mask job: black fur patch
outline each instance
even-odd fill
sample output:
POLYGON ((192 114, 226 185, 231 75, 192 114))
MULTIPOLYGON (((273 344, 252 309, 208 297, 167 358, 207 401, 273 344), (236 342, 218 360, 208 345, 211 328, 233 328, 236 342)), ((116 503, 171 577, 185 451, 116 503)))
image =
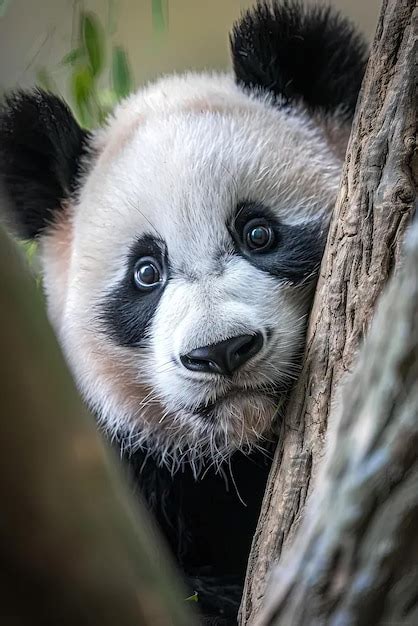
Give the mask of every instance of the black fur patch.
POLYGON ((329 6, 304 6, 299 1, 285 1, 269 4, 262 2, 244 14, 234 27, 230 37, 233 65, 237 81, 246 87, 266 90, 287 101, 300 100, 311 110, 333 111, 340 107, 348 119, 353 115, 367 60, 367 48, 364 40, 349 21, 329 6))
POLYGON ((54 213, 60 209, 64 200, 70 197, 75 187, 81 159, 87 145, 88 133, 80 128, 66 104, 58 97, 40 90, 29 92, 17 92, 7 97, 0 110, 0 182, 6 196, 6 204, 10 207, 12 220, 19 234, 26 238, 32 238, 41 233, 54 219, 54 213))
POLYGON ((197 482, 191 470, 187 465, 173 476, 144 450, 124 458, 129 466, 133 485, 152 513, 183 573, 190 595, 197 590, 198 598, 196 609, 206 617, 205 624, 218 624, 224 626, 236 624, 248 556, 259 513, 271 462, 266 453, 256 452, 246 456, 237 451, 226 464, 222 473, 209 468, 197 482))
POLYGON ((229 229, 236 245, 237 252, 242 255, 254 266, 277 277, 295 284, 299 284, 310 279, 315 280, 320 266, 326 239, 326 229, 320 220, 304 225, 288 225, 281 223, 269 209, 258 203, 247 201, 239 204, 236 210, 236 214, 229 229), (244 243, 242 233, 247 222, 256 218, 261 218, 267 221, 274 233, 274 246, 266 252, 255 253, 247 248, 244 243))
POLYGON ((146 337, 147 330, 160 300, 164 287, 160 286, 148 292, 142 292, 136 287, 134 279, 134 269, 136 261, 143 256, 151 256, 157 259, 168 273, 168 262, 163 242, 148 234, 144 234, 136 242, 129 253, 126 273, 120 283, 111 293, 106 296, 99 312, 99 318, 103 322, 105 331, 121 346, 139 346, 146 337))

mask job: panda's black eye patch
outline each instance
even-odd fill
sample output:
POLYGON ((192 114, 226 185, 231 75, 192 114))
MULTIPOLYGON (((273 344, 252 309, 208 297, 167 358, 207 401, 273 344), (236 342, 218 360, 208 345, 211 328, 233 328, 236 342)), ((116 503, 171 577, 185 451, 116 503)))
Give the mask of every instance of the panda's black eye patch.
POLYGON ((118 344, 125 346, 140 346, 145 338, 167 281, 169 277, 169 265, 166 247, 163 241, 149 234, 144 234, 135 241, 127 253, 125 274, 117 285, 105 296, 100 308, 99 315, 106 331, 118 344))
POLYGON ((244 257, 257 268, 281 279, 297 284, 302 282, 309 278, 315 278, 319 268, 325 242, 326 225, 319 219, 312 219, 303 224, 294 225, 284 224, 272 210, 260 203, 252 201, 242 201, 236 208, 234 216, 227 226, 235 245, 236 252, 244 257))

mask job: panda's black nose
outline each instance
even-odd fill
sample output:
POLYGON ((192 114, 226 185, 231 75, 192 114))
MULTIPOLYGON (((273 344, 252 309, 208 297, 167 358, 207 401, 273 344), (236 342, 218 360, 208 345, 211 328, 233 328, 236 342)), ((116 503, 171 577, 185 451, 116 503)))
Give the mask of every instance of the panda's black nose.
POLYGON ((217 343, 197 348, 186 354, 180 357, 183 366, 192 371, 206 373, 212 373, 230 375, 244 364, 253 356, 259 352, 263 344, 263 337, 261 333, 257 333, 253 335, 239 335, 217 343))

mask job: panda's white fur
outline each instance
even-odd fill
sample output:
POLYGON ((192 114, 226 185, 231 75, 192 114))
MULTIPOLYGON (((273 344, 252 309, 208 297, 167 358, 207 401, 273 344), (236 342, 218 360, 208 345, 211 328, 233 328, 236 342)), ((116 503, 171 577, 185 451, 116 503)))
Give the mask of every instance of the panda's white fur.
POLYGON ((249 198, 269 207, 282 223, 292 225, 326 223, 337 192, 341 163, 322 129, 300 106, 280 109, 270 96, 247 93, 236 85, 231 75, 190 74, 165 78, 131 96, 119 106, 105 128, 95 134, 92 151, 95 155, 76 202, 67 208, 65 222, 59 221, 41 242, 44 279, 51 316, 81 390, 109 433, 121 436, 129 449, 144 445, 174 469, 185 460, 193 462, 197 470, 205 459, 218 464, 238 448, 248 450, 268 437, 281 396, 274 400, 262 392, 275 387, 285 389, 296 374, 295 360, 301 346, 309 301, 306 284, 296 286, 258 269, 235 253, 225 223, 239 201, 249 198), (125 278, 128 250, 143 232, 155 234, 166 242, 170 263, 176 270, 176 277, 167 283, 151 323, 145 347, 121 347, 104 333, 97 313, 104 296, 125 278), (177 360, 182 353, 241 334, 251 334, 261 332, 266 340, 262 350, 229 379, 187 371, 177 360), (220 402, 212 420, 195 412, 197 406, 215 401, 227 392, 228 398, 220 402), (267 342, 267 328, 273 329, 267 342))

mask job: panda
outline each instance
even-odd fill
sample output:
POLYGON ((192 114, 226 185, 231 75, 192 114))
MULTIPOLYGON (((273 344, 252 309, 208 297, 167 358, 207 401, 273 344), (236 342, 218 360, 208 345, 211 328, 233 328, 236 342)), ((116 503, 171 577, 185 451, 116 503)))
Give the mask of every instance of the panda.
POLYGON ((345 148, 367 58, 366 44, 349 21, 327 6, 303 6, 297 0, 256 4, 234 26, 230 38, 233 71, 226 74, 191 72, 162 78, 121 101, 103 127, 91 132, 81 128, 62 99, 40 90, 19 91, 6 97, 0 112, 0 171, 2 192, 10 209, 4 218, 23 239, 37 239, 49 316, 83 397, 129 470, 134 489, 145 499, 191 590, 198 592, 198 606, 210 623, 235 624, 248 555, 263 495, 284 400, 298 372, 307 319, 326 238, 330 214, 336 199, 345 148))

